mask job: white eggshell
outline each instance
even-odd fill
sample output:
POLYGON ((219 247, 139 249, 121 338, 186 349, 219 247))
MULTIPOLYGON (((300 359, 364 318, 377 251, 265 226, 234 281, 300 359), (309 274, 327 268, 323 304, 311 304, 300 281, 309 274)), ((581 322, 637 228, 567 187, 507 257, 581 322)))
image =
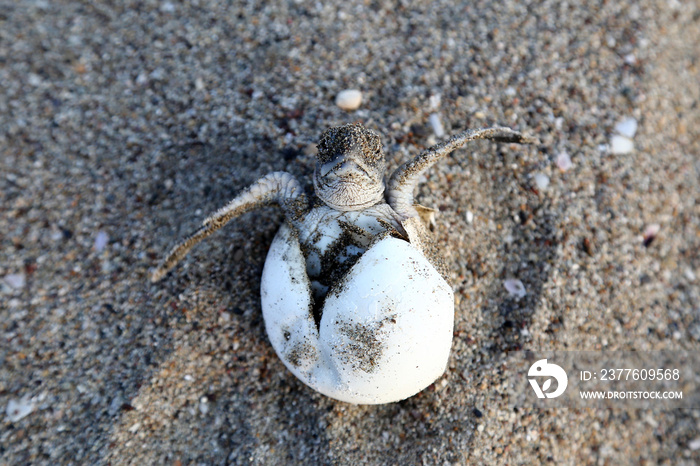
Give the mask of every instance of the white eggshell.
POLYGON ((391 237, 384 238, 368 249, 342 280, 342 284, 330 290, 324 305, 319 332, 313 318, 309 282, 298 240, 291 228, 284 224, 272 243, 264 268, 261 287, 262 309, 268 335, 272 345, 287 368, 306 384, 323 394, 342 401, 359 404, 374 404, 398 401, 414 395, 435 381, 445 370, 451 346, 453 328, 454 302, 452 289, 418 249, 405 241, 391 237))

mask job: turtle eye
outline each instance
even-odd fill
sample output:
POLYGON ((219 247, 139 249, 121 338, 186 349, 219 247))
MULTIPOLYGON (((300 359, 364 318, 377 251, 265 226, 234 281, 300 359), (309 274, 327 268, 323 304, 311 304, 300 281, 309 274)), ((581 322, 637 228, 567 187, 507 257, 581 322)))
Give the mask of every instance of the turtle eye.
POLYGON ((318 169, 317 167, 317 172, 320 177, 325 177, 332 171, 336 164, 332 162, 320 163, 321 162, 319 159, 318 169))

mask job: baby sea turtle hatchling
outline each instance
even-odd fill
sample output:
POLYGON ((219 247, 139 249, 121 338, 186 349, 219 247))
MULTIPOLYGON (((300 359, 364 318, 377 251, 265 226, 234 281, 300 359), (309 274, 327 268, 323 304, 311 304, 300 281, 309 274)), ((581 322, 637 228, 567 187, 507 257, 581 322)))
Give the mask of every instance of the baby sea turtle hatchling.
POLYGON ((278 203, 283 210, 286 220, 272 242, 264 267, 261 285, 262 312, 270 342, 287 368, 307 385, 329 397, 356 404, 380 404, 406 399, 424 389, 445 372, 452 340, 454 312, 454 293, 446 280, 446 272, 428 227, 433 210, 414 204, 413 191, 422 173, 448 154, 472 140, 487 139, 503 142, 528 143, 533 141, 518 132, 502 127, 466 131, 426 150, 397 169, 385 183, 385 158, 379 136, 358 123, 328 129, 321 136, 314 176, 315 196, 307 197, 298 181, 288 172, 273 172, 261 178, 204 221, 202 226, 173 249, 152 276, 154 282, 160 280, 196 244, 236 217, 270 203, 278 203))

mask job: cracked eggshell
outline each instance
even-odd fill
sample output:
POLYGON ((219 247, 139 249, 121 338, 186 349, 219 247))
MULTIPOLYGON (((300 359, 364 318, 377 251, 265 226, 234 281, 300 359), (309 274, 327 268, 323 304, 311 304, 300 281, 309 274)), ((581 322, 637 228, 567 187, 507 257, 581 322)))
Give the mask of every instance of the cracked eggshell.
POLYGON ((271 344, 287 368, 305 384, 329 397, 356 404, 374 404, 394 402, 410 397, 428 386, 444 373, 449 356, 453 332, 454 300, 452 289, 420 251, 405 241, 388 236, 372 245, 354 265, 338 285, 332 288, 326 298, 319 329, 314 321, 309 280, 306 273, 305 261, 294 231, 285 224, 276 235, 267 257, 262 276, 261 295, 263 315, 271 344))

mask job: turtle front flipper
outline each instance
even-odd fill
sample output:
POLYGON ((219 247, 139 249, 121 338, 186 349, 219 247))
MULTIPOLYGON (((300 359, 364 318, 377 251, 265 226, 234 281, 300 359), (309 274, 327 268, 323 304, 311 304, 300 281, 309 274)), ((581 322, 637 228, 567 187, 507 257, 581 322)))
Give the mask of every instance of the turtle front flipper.
POLYGON ((284 211, 286 217, 292 225, 296 225, 308 208, 308 202, 301 186, 294 176, 286 172, 273 172, 263 177, 244 190, 226 205, 204 220, 202 226, 174 247, 156 270, 152 273, 151 282, 157 282, 185 256, 191 249, 195 245, 222 227, 231 220, 236 217, 271 203, 278 203, 284 211))
POLYGON ((387 196, 389 205, 404 219, 419 216, 414 206, 413 192, 421 175, 437 162, 455 150, 461 147, 468 142, 479 139, 490 139, 498 142, 519 143, 523 144, 536 143, 535 139, 527 137, 519 132, 503 127, 495 127, 465 131, 455 136, 446 141, 429 148, 412 160, 404 164, 393 173, 388 183, 387 196))

